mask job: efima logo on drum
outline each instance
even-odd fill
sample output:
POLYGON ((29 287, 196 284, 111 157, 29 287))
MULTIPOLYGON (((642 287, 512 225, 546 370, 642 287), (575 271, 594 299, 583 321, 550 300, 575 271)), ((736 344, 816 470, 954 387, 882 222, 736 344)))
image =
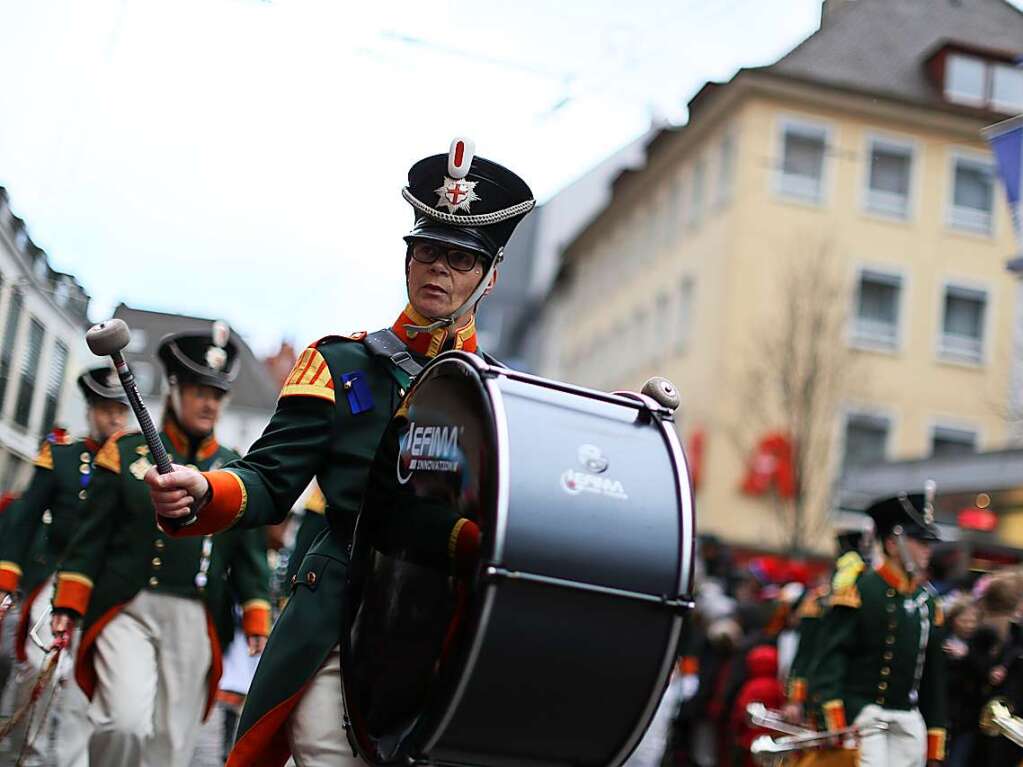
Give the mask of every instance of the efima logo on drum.
POLYGON ((413 471, 457 472, 460 467, 460 440, 464 427, 452 426, 418 425, 413 421, 401 445, 396 468, 398 481, 403 484, 409 481, 413 471))
POLYGON ((561 486, 566 493, 573 495, 584 493, 594 493, 620 500, 627 500, 628 497, 621 482, 609 478, 567 468, 561 475, 561 486))

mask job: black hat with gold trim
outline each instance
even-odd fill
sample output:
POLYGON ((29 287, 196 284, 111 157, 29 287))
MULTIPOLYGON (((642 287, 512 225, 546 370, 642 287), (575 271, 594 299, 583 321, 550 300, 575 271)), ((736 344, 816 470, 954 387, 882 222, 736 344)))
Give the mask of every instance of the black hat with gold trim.
POLYGON ((231 338, 230 329, 226 323, 219 321, 213 323, 209 332, 191 331, 167 335, 161 340, 158 350, 158 356, 163 364, 169 381, 193 383, 210 386, 225 392, 229 391, 239 371, 239 347, 231 338))
POLYGON ((116 401, 127 405, 128 401, 123 388, 120 384, 116 372, 108 366, 99 366, 85 371, 78 376, 77 384, 89 405, 102 401, 116 401))
POLYGON ((480 255, 489 265, 476 289, 462 306, 446 318, 439 318, 429 329, 451 325, 473 307, 483 294, 497 265, 503 257, 503 250, 518 224, 536 205, 528 185, 517 175, 501 165, 476 155, 474 141, 463 137, 453 139, 448 153, 430 156, 414 164, 408 173, 408 184, 402 191, 404 199, 413 207, 414 227, 404 238, 409 247, 416 241, 427 241, 454 248, 464 249, 480 255))
POLYGON ((877 539, 881 540, 892 534, 902 534, 918 540, 936 542, 941 540, 940 532, 934 520, 933 509, 933 491, 923 493, 901 494, 875 502, 864 511, 874 520, 877 539))

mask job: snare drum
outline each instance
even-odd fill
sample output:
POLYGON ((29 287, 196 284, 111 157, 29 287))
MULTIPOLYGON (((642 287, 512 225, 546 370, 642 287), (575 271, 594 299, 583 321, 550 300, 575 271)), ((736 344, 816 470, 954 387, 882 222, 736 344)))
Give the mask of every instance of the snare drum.
POLYGON ((605 394, 492 366, 473 355, 453 351, 437 358, 423 371, 380 443, 355 535, 342 649, 344 692, 349 731, 362 757, 374 764, 479 765, 489 767, 621 764, 636 746, 651 719, 668 680, 691 590, 695 538, 693 502, 686 463, 669 412, 646 397, 605 394), (447 534, 461 517, 473 520, 481 529, 480 561, 471 577, 453 575, 447 534))

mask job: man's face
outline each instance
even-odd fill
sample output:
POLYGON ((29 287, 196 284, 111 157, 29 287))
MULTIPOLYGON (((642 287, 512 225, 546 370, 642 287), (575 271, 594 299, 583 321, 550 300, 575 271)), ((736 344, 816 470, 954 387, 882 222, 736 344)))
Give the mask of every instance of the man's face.
MULTIPOLYGON (((407 278, 410 303, 417 312, 431 319, 447 316, 463 304, 477 286, 484 272, 484 266, 480 259, 467 271, 460 271, 452 268, 446 255, 448 248, 424 242, 415 242, 413 246, 413 254, 410 260, 407 278), (424 263, 416 258, 433 259, 431 263, 424 263)), ((457 265, 464 256, 458 256, 458 248, 449 258, 457 265)), ((496 272, 491 280, 490 289, 496 280, 496 272)))
MULTIPOLYGON (((905 552, 918 572, 924 572, 929 566, 932 547, 931 542, 919 540, 908 536, 904 536, 905 552)), ((895 535, 885 538, 885 550, 888 555, 898 560, 899 552, 895 535)))
POLYGON ((179 384, 180 390, 180 412, 176 414, 182 428, 192 436, 205 436, 213 432, 219 416, 225 392, 210 386, 190 383, 179 384))
POLYGON ((129 408, 126 404, 112 400, 101 400, 93 403, 89 406, 88 417, 93 438, 102 443, 108 439, 116 432, 125 428, 127 424, 128 412, 129 408))

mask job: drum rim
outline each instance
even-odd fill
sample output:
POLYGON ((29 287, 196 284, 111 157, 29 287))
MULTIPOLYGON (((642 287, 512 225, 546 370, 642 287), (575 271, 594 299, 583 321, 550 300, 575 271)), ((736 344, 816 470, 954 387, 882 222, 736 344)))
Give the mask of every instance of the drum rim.
MULTIPOLYGON (((670 449, 675 482, 682 508, 681 520, 682 528, 680 537, 683 542, 677 585, 677 595, 691 594, 693 582, 693 564, 695 553, 695 538, 696 534, 695 507, 686 456, 674 428, 664 419, 656 419, 662 435, 670 449), (688 545, 684 544, 689 533, 688 545)), ((639 723, 609 764, 613 766, 621 765, 635 750, 650 724, 666 688, 675 657, 682 626, 683 617, 679 613, 673 620, 669 639, 659 674, 661 682, 655 686, 639 723)), ((657 405, 649 398, 637 393, 634 398, 640 402, 648 400, 650 405, 657 405)))
MULTIPOLYGON (((509 435, 503 396, 494 375, 485 375, 491 370, 503 375, 503 369, 492 367, 468 354, 453 352, 448 358, 453 362, 460 361, 474 369, 490 402, 490 409, 496 441, 497 464, 494 543, 493 556, 494 561, 502 561, 508 520, 509 478, 509 435)), ((472 676, 487 633, 497 592, 497 584, 493 581, 488 581, 485 586, 479 618, 454 691, 437 723, 419 750, 422 755, 427 757, 445 735, 460 705, 472 676)))

